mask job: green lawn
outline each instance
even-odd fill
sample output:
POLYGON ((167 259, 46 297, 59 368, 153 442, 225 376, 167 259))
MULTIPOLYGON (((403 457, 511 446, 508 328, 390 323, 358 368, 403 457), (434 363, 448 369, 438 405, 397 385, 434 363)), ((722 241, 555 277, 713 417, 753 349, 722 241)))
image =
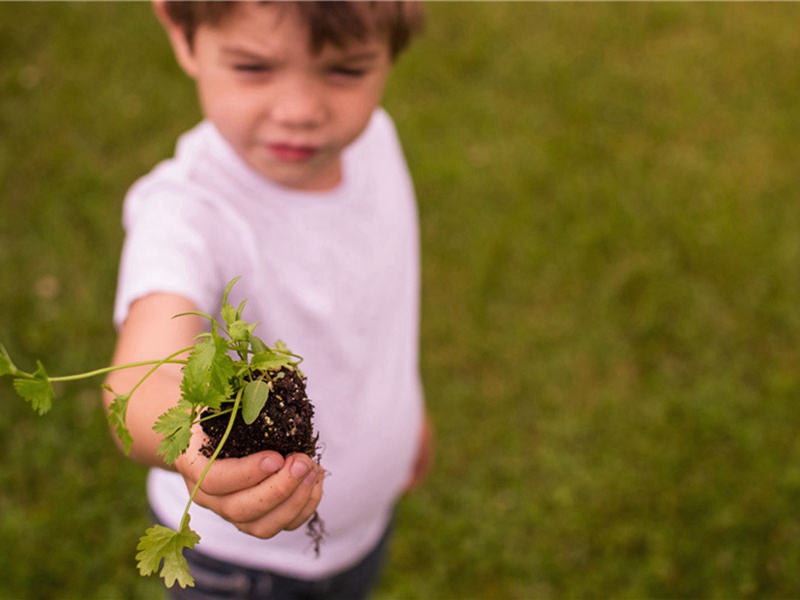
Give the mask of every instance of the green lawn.
MULTIPOLYGON (((426 35, 399 64, 386 101, 400 128, 420 197, 424 253, 423 367, 429 404, 438 431, 437 466, 426 486, 400 506, 393 557, 379 599, 680 598, 800 598, 800 410, 797 403, 800 386, 800 83, 800 3, 430 3, 426 35)), ((81 371, 107 363, 114 343, 111 313, 121 233, 120 201, 129 183, 171 152, 175 137, 199 118, 190 83, 179 72, 147 3, 15 3, 1 2, 0 24, 0 338, 23 367, 41 358, 54 373, 81 371)), ((136 540, 147 523, 143 469, 118 454, 104 425, 97 382, 64 386, 60 403, 47 418, 36 417, 0 380, 0 574, 0 598, 158 598, 159 581, 137 577, 134 564, 136 540)))

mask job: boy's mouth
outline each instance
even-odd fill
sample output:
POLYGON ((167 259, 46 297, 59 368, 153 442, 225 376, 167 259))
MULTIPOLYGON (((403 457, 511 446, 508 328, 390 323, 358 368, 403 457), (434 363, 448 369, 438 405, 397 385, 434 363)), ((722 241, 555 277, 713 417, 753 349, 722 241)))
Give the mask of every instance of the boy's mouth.
POLYGON ((295 145, 283 143, 273 143, 267 145, 268 150, 279 160, 287 162, 302 162, 307 160, 314 156, 317 152, 318 148, 311 146, 295 145))

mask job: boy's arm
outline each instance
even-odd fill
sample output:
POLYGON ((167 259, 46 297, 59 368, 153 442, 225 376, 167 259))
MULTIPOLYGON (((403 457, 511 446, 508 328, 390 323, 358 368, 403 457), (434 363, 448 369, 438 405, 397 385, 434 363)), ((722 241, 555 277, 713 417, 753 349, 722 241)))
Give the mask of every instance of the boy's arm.
MULTIPOLYGON (((191 301, 175 294, 155 293, 138 300, 131 305, 128 317, 121 327, 112 364, 117 365, 148 360, 158 360, 178 350, 191 346, 202 329, 201 316, 189 315, 173 318, 175 315, 197 310, 191 301)), ((130 455, 133 459, 143 464, 176 470, 166 464, 157 453, 161 438, 152 428, 158 417, 177 403, 180 396, 181 364, 165 364, 158 368, 132 395, 127 409, 127 424, 134 441, 130 455)), ((127 393, 151 367, 145 366, 113 372, 105 382, 117 393, 127 393)), ((107 408, 113 400, 113 395, 105 391, 104 399, 107 408)))
MULTIPOLYGON (((245 532, 263 538, 271 537, 284 529, 296 529, 312 516, 321 498, 323 474, 322 468, 306 455, 299 454, 284 458, 276 452, 264 451, 245 458, 219 460, 212 466, 195 499, 197 503, 216 512, 245 532)), ((163 358, 173 352, 191 346, 202 329, 202 318, 195 315, 172 316, 196 310, 193 303, 178 295, 159 293, 148 295, 134 303, 120 332, 113 361, 115 365, 163 358)), ((166 464, 157 452, 161 438, 152 428, 159 416, 178 402, 180 395, 181 365, 165 364, 158 368, 132 395, 127 409, 127 425, 133 439, 131 457, 142 464, 179 471, 189 488, 193 488, 208 461, 199 451, 203 441, 202 431, 195 431, 189 449, 171 466, 166 464)), ((127 393, 151 366, 116 371, 109 376, 107 383, 117 393, 127 393)), ((107 408, 113 400, 113 395, 106 391, 104 399, 107 408)))
POLYGON ((418 436, 415 460, 412 466, 412 472, 407 480, 404 488, 404 492, 408 493, 413 491, 420 486, 430 471, 433 462, 435 433, 431 419, 427 412, 423 416, 422 428, 418 436))

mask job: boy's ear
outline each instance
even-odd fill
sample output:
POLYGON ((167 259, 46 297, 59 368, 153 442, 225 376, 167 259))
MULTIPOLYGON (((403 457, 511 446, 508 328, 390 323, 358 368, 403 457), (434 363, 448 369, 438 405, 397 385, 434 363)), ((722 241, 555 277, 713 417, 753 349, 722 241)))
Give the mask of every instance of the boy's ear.
POLYGON ((193 49, 183 29, 171 20, 166 9, 166 0, 153 0, 153 7, 156 15, 167 33, 177 61, 181 67, 191 78, 195 78, 197 73, 197 67, 193 49))

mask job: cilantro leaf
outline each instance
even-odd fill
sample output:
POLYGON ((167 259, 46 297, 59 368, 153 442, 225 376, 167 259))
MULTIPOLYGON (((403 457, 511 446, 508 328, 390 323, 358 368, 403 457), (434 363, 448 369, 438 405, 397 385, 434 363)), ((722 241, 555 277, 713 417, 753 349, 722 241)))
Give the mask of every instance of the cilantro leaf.
POLYGON ((225 323, 229 326, 237 320, 236 310, 231 304, 225 303, 222 307, 220 313, 225 323))
POLYGON ((227 284, 223 292, 222 301, 221 315, 226 324, 229 326, 235 321, 239 319, 243 310, 244 302, 239 306, 238 310, 231 305, 228 301, 228 297, 234 285, 242 277, 236 277, 227 284))
POLYGON ((251 360, 251 366, 253 369, 265 371, 270 370, 277 370, 284 366, 289 366, 292 362, 292 358, 288 355, 272 351, 268 349, 268 350, 256 353, 251 360))
POLYGON ((161 525, 156 525, 146 530, 145 535, 141 538, 137 547, 138 552, 136 556, 138 567, 141 575, 146 576, 156 572, 161 565, 160 575, 164 580, 165 585, 170 588, 177 582, 183 588, 194 585, 194 578, 190 575, 187 562, 183 554, 183 548, 192 549, 201 538, 189 528, 189 520, 188 515, 179 532, 161 525))
POLYGON ((103 386, 109 391, 115 394, 115 398, 109 406, 109 412, 107 418, 110 426, 114 428, 116 434, 124 446, 125 453, 129 454, 133 443, 133 439, 126 425, 126 414, 130 396, 129 394, 122 395, 114 393, 110 387, 103 386))
POLYGON ((286 354, 291 355, 291 352, 285 342, 281 340, 276 340, 274 346, 274 350, 278 352, 286 354))
POLYGON ((37 369, 30 379, 22 378, 18 378, 14 380, 14 387, 17 393, 30 403, 37 412, 41 415, 45 414, 51 409, 55 395, 52 385, 41 362, 37 362, 37 369))
POLYGON ((243 277, 237 276, 228 282, 223 292, 222 300, 222 304, 225 305, 229 296, 230 292, 236 283, 243 277))
POLYGON ((218 409, 227 397, 223 394, 213 388, 207 383, 194 381, 189 378, 184 378, 181 384, 182 395, 182 399, 191 404, 197 406, 203 406, 218 409))
POLYGON ((259 379, 247 383, 244 389, 242 399, 242 416, 246 424, 250 425, 254 422, 267 401, 270 391, 268 384, 259 379))
MULTIPOLYGON (((210 386, 216 392, 226 397, 231 395, 230 379, 236 373, 236 366, 233 360, 227 353, 229 346, 224 339, 213 336, 197 342, 186 363, 183 372, 184 391, 189 390, 196 392, 204 386, 210 386)), ((204 393, 200 393, 201 398, 207 399, 212 396, 204 393)), ((191 395, 188 399, 192 402, 191 395)))
POLYGON ((182 399, 178 404, 160 415, 152 429, 164 436, 157 451, 164 459, 167 464, 173 464, 178 457, 188 448, 191 436, 191 429, 194 423, 195 408, 182 399))
POLYGON ((237 341, 248 342, 250 337, 257 326, 257 324, 253 324, 240 320, 236 320, 229 325, 228 334, 233 342, 239 342, 237 341))
POLYGON ((209 372, 218 348, 213 337, 200 340, 196 343, 188 358, 183 370, 184 376, 193 378, 198 381, 208 382, 210 379, 209 372))
POLYGON ((254 354, 256 353, 268 351, 269 349, 265 342, 255 335, 250 335, 250 342, 251 348, 254 354))

